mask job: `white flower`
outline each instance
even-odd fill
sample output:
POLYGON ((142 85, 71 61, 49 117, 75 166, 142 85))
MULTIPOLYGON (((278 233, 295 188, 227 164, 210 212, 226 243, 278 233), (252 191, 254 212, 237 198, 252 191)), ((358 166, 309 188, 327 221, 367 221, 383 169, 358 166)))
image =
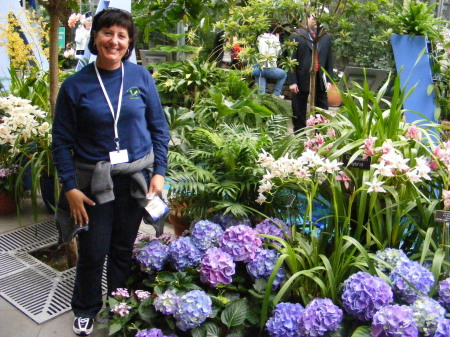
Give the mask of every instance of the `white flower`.
POLYGON ((266 201, 267 198, 262 194, 260 193, 257 199, 256 200, 257 203, 262 204, 266 201))
POLYGON ((336 159, 332 161, 331 162, 328 158, 323 161, 323 165, 317 169, 317 172, 330 173, 332 173, 340 171, 340 167, 338 166, 342 165, 342 163, 337 161, 336 159))
POLYGON ((258 190, 258 193, 263 193, 269 191, 273 188, 274 184, 269 181, 264 182, 266 183, 261 184, 258 190))
POLYGON ((368 193, 375 192, 386 192, 386 191, 382 186, 382 181, 378 181, 377 177, 375 177, 372 182, 365 182, 365 184, 367 184, 369 186, 368 193))
POLYGON ((385 161, 383 160, 381 160, 379 164, 372 164, 371 166, 377 170, 373 173, 376 175, 380 175, 386 177, 390 177, 394 176, 393 171, 393 166, 391 165, 387 165, 385 161))

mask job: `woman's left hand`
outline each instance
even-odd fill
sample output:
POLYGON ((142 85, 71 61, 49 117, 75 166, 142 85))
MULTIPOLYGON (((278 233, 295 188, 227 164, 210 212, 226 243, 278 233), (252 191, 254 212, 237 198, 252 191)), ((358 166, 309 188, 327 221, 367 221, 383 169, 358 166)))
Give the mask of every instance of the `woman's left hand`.
POLYGON ((156 195, 160 195, 162 192, 164 188, 164 184, 165 180, 164 176, 157 174, 155 174, 151 179, 149 188, 148 192, 148 196, 149 196, 154 193, 156 195))

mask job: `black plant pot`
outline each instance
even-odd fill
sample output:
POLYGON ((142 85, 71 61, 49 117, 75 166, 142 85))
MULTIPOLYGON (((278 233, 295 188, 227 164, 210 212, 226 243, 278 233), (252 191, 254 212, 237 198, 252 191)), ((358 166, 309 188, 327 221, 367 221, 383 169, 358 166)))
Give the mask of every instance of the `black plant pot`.
POLYGON ((50 214, 54 214, 54 209, 56 204, 55 197, 55 192, 54 194, 55 186, 54 177, 41 177, 40 180, 41 191, 41 195, 47 210, 50 214))

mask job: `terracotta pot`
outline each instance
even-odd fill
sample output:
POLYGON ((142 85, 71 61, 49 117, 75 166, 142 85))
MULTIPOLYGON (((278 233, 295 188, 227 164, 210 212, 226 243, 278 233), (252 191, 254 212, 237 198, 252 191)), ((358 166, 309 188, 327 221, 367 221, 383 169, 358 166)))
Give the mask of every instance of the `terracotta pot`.
POLYGON ((7 194, 2 192, 1 194, 0 192, 0 215, 7 215, 16 212, 17 206, 15 199, 11 197, 7 194))
POLYGON ((187 221, 181 216, 181 212, 179 211, 171 211, 168 216, 168 220, 173 226, 174 232, 177 237, 182 236, 183 232, 187 230, 189 230, 190 225, 188 221, 187 221))
POLYGON ((328 103, 330 107, 339 107, 342 103, 342 99, 337 90, 334 84, 331 84, 331 86, 329 90, 327 91, 328 103))

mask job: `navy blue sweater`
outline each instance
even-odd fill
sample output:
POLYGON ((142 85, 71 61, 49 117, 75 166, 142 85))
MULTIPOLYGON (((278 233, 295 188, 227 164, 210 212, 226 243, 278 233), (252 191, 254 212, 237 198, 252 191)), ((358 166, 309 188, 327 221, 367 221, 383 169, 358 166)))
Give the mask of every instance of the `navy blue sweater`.
MULTIPOLYGON (((75 74, 66 79, 62 85, 58 95, 53 126, 53 160, 65 191, 77 188, 73 158, 92 163, 109 159, 109 152, 115 150, 116 145, 114 141, 114 121, 95 72, 93 62, 75 74)), ((161 105, 154 81, 147 69, 129 62, 124 62, 124 81, 121 112, 118 123, 118 133, 120 140, 120 149, 127 149, 130 162, 141 158, 150 152, 153 147, 155 157, 154 168, 154 173, 164 176, 167 168, 167 159, 169 136, 168 126, 161 105)), ((110 98, 114 111, 117 112, 117 107, 121 81, 121 67, 111 71, 99 69, 102 80, 110 98)))

